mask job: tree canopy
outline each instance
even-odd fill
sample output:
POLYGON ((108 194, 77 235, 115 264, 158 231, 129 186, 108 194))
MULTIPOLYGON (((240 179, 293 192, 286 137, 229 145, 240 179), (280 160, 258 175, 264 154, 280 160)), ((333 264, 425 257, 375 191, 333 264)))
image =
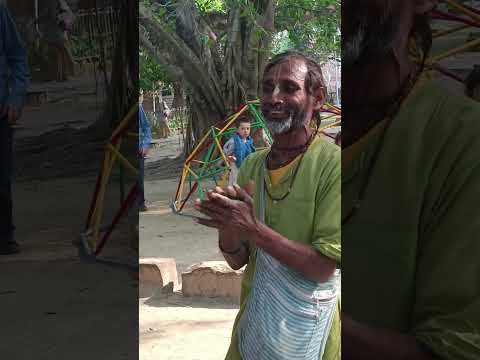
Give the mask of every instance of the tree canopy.
POLYGON ((340 10, 340 0, 141 0, 140 16, 141 75, 146 77, 141 80, 144 86, 150 86, 163 76, 174 82, 181 82, 188 96, 196 138, 211 124, 216 122, 245 102, 257 98, 260 90, 260 79, 263 69, 271 55, 287 49, 296 49, 309 54, 319 61, 324 61, 338 53, 339 43, 338 39, 340 10))
MULTIPOLYGON (((296 49, 308 54, 321 62, 328 58, 339 54, 340 37, 339 32, 340 0, 279 0, 277 9, 275 13, 275 34, 272 39, 271 53, 275 54, 290 49, 296 49)), ((142 47, 140 53, 140 87, 145 90, 155 90, 160 83, 169 84, 169 78, 164 68, 142 47)), ((195 5, 200 15, 207 18, 225 22, 228 12, 228 7, 234 2, 242 4, 246 14, 253 14, 252 8, 253 2, 242 0, 194 0, 195 5)), ((143 4, 154 11, 159 18, 172 19, 172 11, 178 1, 172 0, 166 1, 142 0, 143 4)), ((174 27, 170 27, 173 32, 174 27)))

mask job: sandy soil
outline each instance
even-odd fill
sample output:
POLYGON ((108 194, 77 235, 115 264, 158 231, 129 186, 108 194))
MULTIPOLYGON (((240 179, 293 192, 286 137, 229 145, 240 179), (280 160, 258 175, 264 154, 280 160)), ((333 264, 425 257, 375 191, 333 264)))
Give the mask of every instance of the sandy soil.
POLYGON ((140 333, 140 346, 139 359, 144 360, 151 359, 174 360, 218 360, 223 359, 228 348, 233 321, 238 311, 237 305, 213 299, 193 299, 185 298, 178 294, 167 295, 159 294, 147 300, 141 300, 139 313, 140 333))
MULTIPOLYGON (((25 115, 16 132, 16 166, 19 174, 15 187, 15 220, 17 228, 17 239, 23 250, 19 255, 0 257, 0 313, 2 332, 0 347, 1 358, 22 360, 81 359, 133 359, 138 355, 137 326, 138 317, 137 304, 138 285, 132 273, 124 267, 117 267, 80 261, 74 242, 78 239, 83 228, 102 154, 103 141, 78 130, 93 123, 101 107, 96 106, 98 99, 94 92, 95 84, 91 79, 79 79, 61 84, 45 84, 36 86, 52 87, 50 100, 64 99, 25 109, 25 115)), ((128 247, 135 228, 125 220, 114 233, 106 246, 104 255, 110 259, 124 261, 138 256, 128 247)), ((107 194, 105 212, 107 222, 119 205, 119 188, 113 185, 107 194)))
MULTIPOLYGON (((164 294, 160 291, 149 299, 139 299, 140 346, 140 360, 222 360, 229 345, 232 326, 239 306, 231 300, 192 298, 183 298, 181 294, 164 294)), ((175 258, 179 275, 189 266, 197 262, 213 260, 224 260, 218 249, 216 231, 196 224, 191 219, 172 214, 169 205, 174 197, 183 160, 179 157, 181 149, 178 135, 167 139, 158 140, 147 158, 145 190, 149 211, 141 214, 139 219, 140 233, 140 257, 170 257, 175 258)))

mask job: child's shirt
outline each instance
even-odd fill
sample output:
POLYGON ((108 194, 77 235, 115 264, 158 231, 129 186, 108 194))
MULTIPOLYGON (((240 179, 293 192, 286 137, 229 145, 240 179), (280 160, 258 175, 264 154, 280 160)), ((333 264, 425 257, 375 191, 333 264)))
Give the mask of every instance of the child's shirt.
POLYGON ((246 157, 252 153, 256 151, 253 144, 253 139, 249 136, 245 139, 241 138, 239 134, 235 133, 224 145, 223 150, 226 156, 235 156, 236 160, 235 163, 238 169, 241 165, 241 164, 246 157))

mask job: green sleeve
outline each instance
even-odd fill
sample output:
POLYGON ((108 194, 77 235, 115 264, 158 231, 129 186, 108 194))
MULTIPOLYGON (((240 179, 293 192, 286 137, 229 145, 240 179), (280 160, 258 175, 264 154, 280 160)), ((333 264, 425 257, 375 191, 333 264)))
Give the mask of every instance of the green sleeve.
MULTIPOLYGON (((455 163, 460 165, 445 170, 448 176, 431 180, 441 184, 438 200, 429 215, 428 225, 421 238, 418 251, 416 291, 413 319, 414 333, 418 340, 442 359, 469 360, 476 360, 480 358, 480 218, 479 214, 480 200, 480 146, 472 145, 479 139, 471 140, 468 154, 456 158, 455 163), (463 160, 468 157, 468 165, 463 160)), ((449 153, 456 152, 458 148, 450 148, 449 153)))
POLYGON ((316 201, 313 231, 313 236, 312 245, 322 254, 340 263, 341 259, 341 173, 340 152, 335 152, 328 162, 329 170, 323 173, 325 177, 324 181, 320 181, 321 185, 317 192, 315 201, 316 201))
MULTIPOLYGON (((254 180, 252 177, 252 154, 245 159, 241 165, 237 178, 237 183, 240 187, 244 188, 244 187, 250 180, 254 180)), ((246 243, 248 245, 248 249, 251 253, 253 246, 248 240, 246 243)), ((257 209, 258 205, 254 195, 254 201, 256 210, 255 210, 257 213, 257 209)))
POLYGON ((256 152, 247 156, 240 166, 239 171, 237 178, 237 184, 241 187, 243 187, 251 180, 255 181, 256 186, 258 181, 258 175, 256 170, 259 165, 258 160, 259 162, 259 156, 262 152, 256 152))
POLYGON ((249 180, 247 173, 246 168, 248 168, 248 158, 246 158, 240 167, 237 178, 237 184, 241 187, 243 188, 249 180))

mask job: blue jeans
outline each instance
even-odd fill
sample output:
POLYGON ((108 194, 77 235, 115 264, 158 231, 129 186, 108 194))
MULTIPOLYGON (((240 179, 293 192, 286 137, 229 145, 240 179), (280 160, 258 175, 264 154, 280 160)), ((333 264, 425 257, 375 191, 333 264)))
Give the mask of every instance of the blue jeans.
POLYGON ((14 240, 13 209, 13 196, 12 192, 13 180, 13 130, 7 122, 7 118, 1 118, 0 121, 0 246, 4 245, 8 242, 14 240))

